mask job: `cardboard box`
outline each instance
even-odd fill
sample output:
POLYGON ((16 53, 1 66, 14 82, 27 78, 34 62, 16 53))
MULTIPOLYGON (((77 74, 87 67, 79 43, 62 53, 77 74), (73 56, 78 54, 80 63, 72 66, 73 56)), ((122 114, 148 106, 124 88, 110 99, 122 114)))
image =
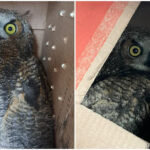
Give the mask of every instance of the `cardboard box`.
POLYGON ((77 14, 76 19, 77 30, 76 37, 77 44, 76 71, 76 148, 148 148, 148 143, 112 122, 95 113, 89 109, 81 105, 82 100, 93 82, 96 76, 105 62, 118 40, 120 36, 129 22, 140 2, 77 2, 77 6, 76 10, 77 14))
POLYGON ((74 146, 74 91, 74 32, 74 2, 0 2, 0 8, 16 10, 22 14, 29 10, 30 14, 28 19, 32 27, 36 40, 35 46, 37 53, 38 57, 40 58, 43 63, 47 73, 49 82, 52 90, 53 90, 53 94, 54 108, 56 124, 55 128, 56 134, 56 144, 57 148, 73 148, 74 146))

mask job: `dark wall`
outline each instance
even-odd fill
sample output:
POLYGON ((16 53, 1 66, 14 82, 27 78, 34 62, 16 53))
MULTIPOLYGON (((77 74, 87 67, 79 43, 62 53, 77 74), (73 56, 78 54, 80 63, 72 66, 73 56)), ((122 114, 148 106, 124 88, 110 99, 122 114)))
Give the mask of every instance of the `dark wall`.
POLYGON ((135 13, 129 23, 128 26, 140 26, 150 29, 150 2, 141 2, 141 3, 137 9, 135 13))

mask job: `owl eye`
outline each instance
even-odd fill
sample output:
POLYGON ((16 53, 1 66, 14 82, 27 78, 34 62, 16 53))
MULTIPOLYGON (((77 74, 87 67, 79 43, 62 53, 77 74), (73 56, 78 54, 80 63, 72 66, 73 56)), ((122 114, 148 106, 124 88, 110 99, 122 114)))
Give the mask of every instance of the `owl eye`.
POLYGON ((5 27, 5 32, 10 35, 14 35, 12 34, 16 33, 16 26, 13 24, 7 24, 5 27))
POLYGON ((136 57, 140 55, 141 55, 142 51, 140 47, 135 45, 134 45, 130 47, 129 50, 129 54, 134 57, 136 57))

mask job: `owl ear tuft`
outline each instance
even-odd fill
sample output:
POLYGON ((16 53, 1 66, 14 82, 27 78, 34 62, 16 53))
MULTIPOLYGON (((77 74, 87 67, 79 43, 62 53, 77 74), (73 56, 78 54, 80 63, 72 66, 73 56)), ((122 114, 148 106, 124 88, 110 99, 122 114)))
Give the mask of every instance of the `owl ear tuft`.
POLYGON ((27 10, 25 13, 21 14, 22 17, 27 16, 30 14, 30 10, 27 10))
POLYGON ((21 14, 21 17, 28 20, 31 16, 30 10, 27 10, 25 13, 21 14))

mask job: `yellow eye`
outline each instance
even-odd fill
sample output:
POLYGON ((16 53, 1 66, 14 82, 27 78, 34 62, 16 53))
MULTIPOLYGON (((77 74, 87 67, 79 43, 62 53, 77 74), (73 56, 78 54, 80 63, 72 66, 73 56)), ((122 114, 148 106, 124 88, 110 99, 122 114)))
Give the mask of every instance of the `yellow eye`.
POLYGON ((7 34, 12 35, 16 32, 16 26, 13 24, 8 24, 5 26, 5 30, 7 34))
POLYGON ((129 50, 130 55, 134 57, 136 57, 140 55, 141 55, 142 52, 140 47, 135 45, 133 46, 131 46, 129 50))

